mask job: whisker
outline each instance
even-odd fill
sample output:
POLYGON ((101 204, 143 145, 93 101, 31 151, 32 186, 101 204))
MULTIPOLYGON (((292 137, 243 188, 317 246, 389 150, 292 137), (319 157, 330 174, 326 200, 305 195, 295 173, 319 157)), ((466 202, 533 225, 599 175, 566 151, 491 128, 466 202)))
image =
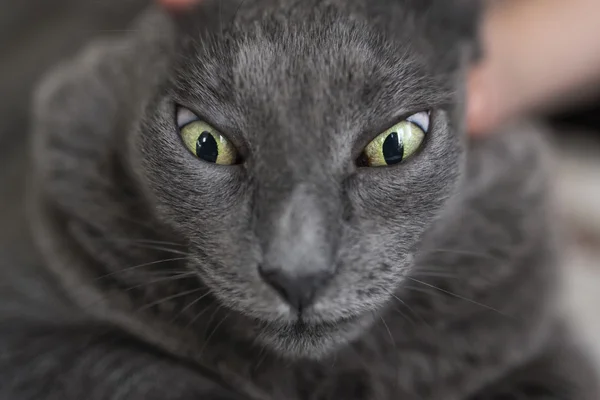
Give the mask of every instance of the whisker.
POLYGON ((102 241, 106 243, 111 243, 109 242, 117 243, 121 242, 126 244, 131 247, 135 247, 145 249, 160 251, 192 257, 194 255, 190 253, 180 250, 158 245, 155 245, 151 243, 143 243, 130 241, 120 240, 122 241, 105 238, 95 238, 92 240, 102 241))
POLYGON ((337 361, 338 361, 338 354, 336 351, 333 355, 333 358, 331 362, 331 366, 329 366, 333 369, 335 369, 337 361))
POLYGON ((229 317, 230 313, 227 313, 221 320, 213 329, 212 331, 206 339, 206 340, 199 352, 199 358, 202 358, 204 351, 208 345, 210 340, 214 335, 217 331, 219 327, 223 324, 228 317, 229 317))
POLYGON ((241 8, 245 2, 247 0, 241 0, 232 18, 231 23, 232 24, 234 24, 239 12, 241 8))
POLYGON ((173 281, 181 280, 187 278, 191 278, 195 276, 196 274, 192 272, 188 272, 186 273, 182 273, 174 276, 170 276, 151 280, 135 286, 130 287, 125 289, 125 291, 129 291, 133 290, 158 283, 173 281))
POLYGON ((186 296, 197 292, 201 290, 203 290, 203 288, 197 288, 195 289, 175 294, 161 299, 148 304, 138 309, 137 311, 140 312, 161 304, 165 304, 164 303, 174 299, 186 296))
POLYGON ((263 344, 259 353, 259 359, 258 361, 253 368, 254 372, 257 372, 259 369, 260 365, 264 362, 268 355, 268 354, 266 351, 266 345, 263 344))
POLYGON ((426 288, 414 286, 407 284, 403 286, 403 288, 416 292, 422 293, 435 296, 441 297, 445 296, 441 292, 437 291, 433 291, 429 288, 425 287, 426 288))
POLYGON ((203 294, 193 301, 191 302, 187 305, 181 310, 179 312, 170 322, 171 323, 175 322, 179 316, 183 314, 186 311, 195 305, 210 294, 212 290, 208 289, 207 288, 207 292, 203 294))
POLYGON ((223 307, 219 304, 216 308, 215 310, 209 319, 207 323, 207 329, 210 326, 213 320, 216 316, 218 313, 218 311, 223 307))
POLYGON ((168 269, 170 270, 163 270, 151 271, 153 270, 148 271, 144 271, 143 275, 156 276, 161 276, 159 275, 166 276, 171 276, 188 273, 195 274, 193 271, 187 270, 174 270, 168 269))
POLYGON ((407 316, 404 312, 397 307, 395 306, 393 311, 394 311, 398 314, 405 320, 413 325, 413 326, 416 325, 415 321, 407 316))
MULTIPOLYGON (((196 314, 192 320, 188 322, 188 323, 185 328, 186 329, 188 329, 202 316, 212 307, 214 307, 214 304, 210 304, 202 310, 196 314)), ((217 311, 218 309, 221 306, 217 306, 217 311)))
MULTIPOLYGON (((397 346, 395 340, 389 327, 384 318, 380 314, 380 318, 388 334, 395 353, 397 353, 397 346)), ((395 367, 396 371, 396 376, 398 376, 400 365, 399 363, 396 363, 395 367)), ((398 381, 397 384, 399 384, 398 381)))
POLYGON ((385 321, 385 319, 380 315, 379 317, 387 331, 388 334, 391 341, 391 345, 392 343, 394 347, 394 349, 396 349, 396 345, 395 340, 389 327, 385 321))
MULTIPOLYGON (((397 300, 400 304, 404 306, 421 322, 430 328, 433 328, 422 318, 423 317, 419 314, 404 301, 397 296, 393 293, 390 292, 391 296, 393 296, 395 300, 397 300)), ((414 325, 414 321, 411 320, 413 323, 414 325)), ((403 313, 400 314, 404 315, 403 313)))
POLYGON ((123 243, 146 244, 161 245, 168 246, 183 247, 187 247, 186 245, 179 243, 165 241, 145 239, 141 238, 117 238, 119 237, 110 238, 106 237, 101 240, 111 241, 117 243, 123 243))
POLYGON ((171 249, 167 247, 151 245, 133 243, 129 246, 143 248, 151 250, 162 251, 168 253, 176 254, 188 257, 192 257, 195 255, 190 253, 179 250, 171 249))
POLYGON ((437 248, 433 249, 427 249, 423 254, 439 253, 443 253, 459 255, 463 255, 470 256, 498 261, 503 261, 499 258, 494 256, 487 253, 473 252, 464 250, 452 249, 437 248))
POLYGON ((456 273, 451 272, 453 271, 431 270, 420 270, 418 269, 413 272, 413 275, 421 276, 425 277, 442 278, 454 279, 458 279, 461 277, 456 273))
POLYGON ((410 280, 423 285, 430 288, 470 303, 484 308, 495 312, 506 317, 512 318, 511 316, 504 313, 492 307, 465 297, 459 295, 440 288, 425 282, 424 282, 408 276, 405 278, 410 280))
POLYGON ((187 257, 180 257, 176 258, 164 259, 140 264, 120 270, 109 273, 99 277, 95 278, 95 282, 96 281, 100 280, 120 274, 125 273, 138 269, 149 266, 156 265, 163 263, 177 261, 187 260, 187 257))

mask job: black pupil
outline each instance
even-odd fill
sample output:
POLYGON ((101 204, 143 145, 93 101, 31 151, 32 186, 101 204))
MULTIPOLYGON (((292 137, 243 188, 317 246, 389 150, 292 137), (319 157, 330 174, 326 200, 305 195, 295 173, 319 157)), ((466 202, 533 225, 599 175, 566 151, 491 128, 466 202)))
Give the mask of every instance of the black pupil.
POLYGON ((209 131, 204 131, 198 138, 196 145, 196 154, 199 158, 208 162, 216 163, 218 156, 218 146, 216 141, 213 135, 209 131))
POLYGON ((402 141, 397 132, 393 132, 385 139, 383 146, 383 155, 385 160, 388 165, 393 165, 402 162, 404 154, 404 146, 402 141))

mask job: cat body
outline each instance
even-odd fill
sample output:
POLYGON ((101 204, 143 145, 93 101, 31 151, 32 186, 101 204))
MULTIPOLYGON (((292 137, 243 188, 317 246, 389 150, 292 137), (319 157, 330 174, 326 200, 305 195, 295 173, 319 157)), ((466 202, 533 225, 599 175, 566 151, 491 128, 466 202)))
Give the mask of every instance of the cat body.
POLYGON ((152 9, 125 38, 97 43, 48 78, 36 97, 33 176, 30 195, 33 231, 46 264, 60 282, 67 299, 49 299, 29 313, 5 315, 0 334, 0 399, 130 399, 441 400, 560 399, 597 400, 599 394, 594 375, 557 308, 558 256, 552 208, 548 198, 548 160, 543 141, 531 126, 511 126, 496 136, 470 142, 463 133, 464 72, 476 53, 476 6, 461 1, 453 8, 443 1, 326 1, 262 0, 242 2, 208 0, 196 10, 174 20, 152 9), (426 110, 432 121, 421 149, 403 164, 384 168, 362 168, 355 162, 372 137, 410 114, 426 110), (177 127, 178 106, 193 110, 230 138, 243 162, 223 167, 198 160, 183 146, 177 127), (264 268, 293 277, 294 291, 319 276, 318 289, 298 314, 296 304, 269 285, 259 271, 264 268))

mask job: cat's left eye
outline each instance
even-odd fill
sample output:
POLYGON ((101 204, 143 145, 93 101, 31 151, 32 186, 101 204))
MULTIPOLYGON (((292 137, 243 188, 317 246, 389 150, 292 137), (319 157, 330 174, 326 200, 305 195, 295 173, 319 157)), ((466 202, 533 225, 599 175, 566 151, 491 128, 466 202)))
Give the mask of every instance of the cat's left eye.
POLYGON ((370 142, 361 155, 359 162, 359 166, 376 167, 380 167, 389 166, 401 163, 416 153, 423 144, 425 137, 429 130, 430 122, 430 112, 421 112, 412 115, 379 135, 374 140, 370 142))
POLYGON ((220 165, 233 165, 237 163, 239 159, 237 150, 233 143, 217 130, 206 122, 199 119, 195 114, 188 110, 180 107, 177 111, 177 123, 182 140, 185 145, 192 154, 204 161, 220 165))

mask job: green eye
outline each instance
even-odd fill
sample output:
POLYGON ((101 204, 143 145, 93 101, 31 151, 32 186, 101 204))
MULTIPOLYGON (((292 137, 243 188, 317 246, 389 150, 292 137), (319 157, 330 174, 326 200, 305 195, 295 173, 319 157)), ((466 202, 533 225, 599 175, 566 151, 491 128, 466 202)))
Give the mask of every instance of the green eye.
POLYGON ((214 128, 205 122, 197 120, 189 123, 180 129, 180 133, 183 141, 187 148, 196 156, 204 161, 221 165, 232 165, 237 163, 238 159, 238 154, 234 145, 224 136, 214 128))
POLYGON ((390 128, 375 138, 365 149, 361 157, 361 164, 370 167, 383 167, 398 164, 415 154, 422 144, 429 127, 429 112, 422 112, 414 115, 390 128))
POLYGON ((238 156, 235 146, 223 135, 207 123, 202 121, 194 121, 181 128, 181 136, 184 143, 189 150, 196 156, 204 161, 221 165, 232 165, 237 162, 238 156))

